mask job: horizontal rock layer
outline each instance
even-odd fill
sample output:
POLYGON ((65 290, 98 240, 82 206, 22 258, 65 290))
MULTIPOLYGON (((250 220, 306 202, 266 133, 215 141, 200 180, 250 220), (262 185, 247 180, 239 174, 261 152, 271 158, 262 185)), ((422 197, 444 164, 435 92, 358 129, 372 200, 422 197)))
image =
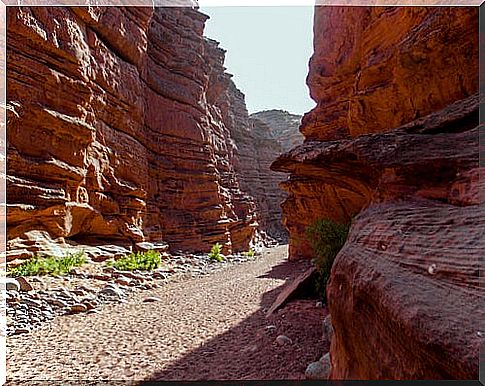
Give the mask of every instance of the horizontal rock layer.
POLYGON ((484 342, 480 334, 480 322, 485 316, 483 309, 484 294, 480 286, 479 272, 481 251, 485 247, 479 224, 483 212, 476 205, 462 207, 424 199, 372 204, 354 220, 348 241, 334 263, 331 280, 327 292, 335 333, 331 345, 332 379, 478 379, 480 344, 484 342))
MULTIPOLYGON (((247 129, 226 118, 240 107, 231 105, 230 94, 235 88, 223 66, 224 52, 202 36, 207 17, 193 8, 111 7, 33 7, 10 7, 8 11, 8 139, 8 167, 7 174, 9 259, 31 256, 35 252, 58 254, 71 245, 97 246, 99 254, 109 250, 126 251, 140 242, 168 243, 171 250, 208 251, 216 241, 224 245, 224 252, 247 250, 259 238, 257 200, 240 187, 243 180, 252 181, 251 176, 242 175, 236 164, 244 162, 235 147, 251 148, 253 143, 238 145, 233 137, 239 131, 245 136, 247 129)), ((256 191, 269 173, 261 170, 256 191)), ((248 119, 243 100, 243 119, 248 119)), ((256 159, 249 168, 259 167, 256 159)))
MULTIPOLYGON (((311 94, 318 106, 302 118, 301 130, 307 141, 328 141, 352 138, 365 134, 391 131, 399 126, 414 122, 419 125, 419 119, 478 92, 478 49, 477 10, 473 8, 417 8, 329 7, 315 7, 314 43, 315 51, 310 62, 309 74, 307 79, 311 94), (406 62, 405 57, 419 55, 420 60, 406 62), (356 110, 350 108, 356 101, 364 107, 356 110), (449 52, 445 61, 441 59, 444 52, 449 52), (440 76, 435 75, 435 68, 440 68, 440 76), (451 36, 455 37, 452 43, 448 40, 451 36), (388 107, 389 103, 396 104, 393 108, 388 107), (432 65, 439 60, 439 67, 432 65), (352 87, 349 82, 358 82, 352 87), (404 92, 402 87, 411 89, 404 92)), ((319 170, 309 169, 302 173, 292 171, 281 165, 292 156, 283 155, 275 164, 273 169, 292 173, 291 179, 281 185, 290 193, 283 205, 284 222, 289 232, 289 258, 310 258, 313 254, 305 234, 306 228, 318 218, 330 218, 337 221, 347 221, 371 200, 372 191, 365 185, 357 187, 348 186, 346 173, 340 173, 341 183, 323 183, 321 178, 307 178, 307 173, 319 174, 319 170)), ((352 171, 369 175, 359 180, 366 181, 370 178, 371 170, 352 171)), ((453 110, 442 114, 445 120, 452 119, 453 110)), ((459 105, 457 115, 464 114, 467 107, 459 105)), ((458 122, 463 126, 462 130, 470 126, 465 122, 458 122)))

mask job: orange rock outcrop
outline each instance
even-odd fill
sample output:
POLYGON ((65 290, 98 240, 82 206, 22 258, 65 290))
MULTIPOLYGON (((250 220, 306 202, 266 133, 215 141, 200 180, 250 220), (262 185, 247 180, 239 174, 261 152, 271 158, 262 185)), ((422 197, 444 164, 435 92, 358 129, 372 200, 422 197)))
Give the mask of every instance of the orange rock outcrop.
MULTIPOLYGON (((303 117, 300 129, 307 141, 330 141, 357 137, 364 134, 387 132, 399 126, 441 109, 454 102, 476 93, 478 86, 478 12, 477 8, 385 7, 315 7, 314 41, 315 51, 310 61, 310 68, 307 80, 313 99, 317 102, 317 106, 303 117)), ((289 233, 290 259, 311 258, 313 253, 305 235, 305 229, 318 218, 330 218, 337 221, 347 221, 371 201, 372 190, 365 186, 353 186, 343 172, 340 176, 340 183, 327 183, 319 176, 320 170, 308 169, 301 173, 293 173, 289 181, 281 184, 289 193, 289 197, 283 205, 284 221, 289 233)), ((275 170, 288 171, 288 166, 281 166, 288 157, 282 157, 274 166, 275 170)))
POLYGON ((304 144, 279 157, 272 165, 273 170, 290 173, 290 179, 282 185, 290 193, 282 208, 290 239, 290 259, 314 257, 305 234, 306 227, 320 217, 352 223, 348 240, 334 261, 327 290, 328 305, 334 330, 330 353, 333 379, 478 379, 479 349, 484 340, 479 321, 485 317, 481 305, 485 296, 479 285, 480 252, 484 247, 480 224, 479 177, 482 171, 479 164, 478 8, 317 7, 315 13, 315 53, 311 60, 308 83, 317 107, 304 116, 301 130, 306 139, 304 144))

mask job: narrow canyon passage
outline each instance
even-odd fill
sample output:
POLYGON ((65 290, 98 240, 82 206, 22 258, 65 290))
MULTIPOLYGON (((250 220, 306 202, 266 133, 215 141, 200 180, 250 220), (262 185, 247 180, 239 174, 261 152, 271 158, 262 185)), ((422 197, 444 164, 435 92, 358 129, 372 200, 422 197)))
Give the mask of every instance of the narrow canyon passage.
POLYGON ((266 320, 265 313, 285 284, 290 281, 307 268, 306 264, 287 261, 287 245, 265 250, 260 258, 250 262, 228 267, 204 277, 184 280, 167 284, 158 289, 136 294, 126 303, 113 306, 107 305, 97 314, 81 314, 57 318, 47 327, 30 333, 9 338, 7 345, 7 376, 11 385, 23 380, 72 380, 77 379, 130 380, 157 379, 161 380, 242 379, 302 379, 307 363, 317 359, 323 348, 319 339, 324 310, 316 307, 313 300, 301 300, 288 304, 288 314, 285 309, 266 320), (274 340, 281 333, 293 339, 291 344, 280 346, 274 340), (142 302, 148 296, 156 296, 162 301, 150 303, 142 302))
POLYGON ((188 7, 7 7, 6 183, 6 253, 8 280, 5 284, 8 378, 14 386, 29 380, 128 380, 265 380, 272 379, 371 380, 474 379, 478 377, 480 350, 484 343, 480 252, 485 248, 480 220, 483 164, 479 160, 480 102, 484 95, 479 86, 479 11, 477 7, 314 7, 297 18, 297 7, 288 7, 279 14, 270 7, 256 7, 252 18, 231 6, 226 13, 205 12, 193 1, 188 7), (314 263, 307 299, 295 299, 266 319, 265 311, 301 282, 314 263), (312 103, 305 107, 289 99, 303 88, 312 103), (286 38, 276 25, 300 37, 300 41, 286 38), (249 43, 249 52, 233 35, 249 43), (299 75, 299 87, 288 80, 299 75), (257 19, 265 29, 256 34, 257 19), (292 58, 305 59, 293 67, 292 58))

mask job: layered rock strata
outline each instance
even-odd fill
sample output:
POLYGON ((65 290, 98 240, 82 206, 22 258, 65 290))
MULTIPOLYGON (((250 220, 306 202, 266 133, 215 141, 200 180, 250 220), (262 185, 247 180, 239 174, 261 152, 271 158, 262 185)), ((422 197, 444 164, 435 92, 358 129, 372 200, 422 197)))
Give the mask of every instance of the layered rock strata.
POLYGON ((261 121, 269 127, 269 136, 281 144, 283 151, 288 151, 294 147, 303 143, 304 137, 299 130, 302 117, 301 115, 293 114, 283 110, 272 109, 274 110, 267 110, 254 113, 250 115, 251 120, 261 121))
POLYGON ((479 284, 480 250, 484 248, 479 221, 482 208, 479 201, 480 175, 478 139, 478 10, 473 8, 353 8, 317 7, 315 14, 315 53, 311 61, 308 83, 318 106, 304 117, 301 129, 306 138, 305 143, 282 156, 272 165, 273 169, 290 173, 290 179, 283 184, 290 196, 283 206, 285 219, 290 235, 290 258, 314 257, 305 235, 305 228, 318 218, 329 218, 340 222, 353 221, 348 240, 335 260, 327 290, 328 305, 334 332, 331 345, 332 379, 478 379, 479 347, 483 342, 479 324, 484 315, 481 306, 484 296, 479 284))
POLYGON ((262 237, 266 236, 281 241, 286 241, 287 234, 281 220, 282 214, 280 205, 287 195, 277 185, 286 177, 270 170, 270 166, 274 159, 284 152, 284 145, 289 137, 299 134, 295 117, 301 117, 278 110, 274 110, 273 119, 266 122, 253 117, 261 113, 249 115, 246 107, 244 94, 238 89, 232 80, 232 75, 224 72, 224 62, 225 52, 216 41, 206 38, 207 47, 209 55, 213 59, 212 64, 214 79, 209 80, 211 105, 215 107, 214 116, 216 121, 222 122, 226 132, 226 137, 231 139, 227 143, 227 154, 237 176, 233 181, 238 181, 242 191, 247 192, 252 199, 252 203, 246 202, 250 207, 249 213, 254 214, 262 237))
POLYGON ((310 61, 310 68, 307 80, 312 97, 318 105, 304 116, 301 130, 306 139, 333 140, 389 130, 440 109, 477 91, 478 71, 478 8, 468 7, 316 7, 314 22, 314 53, 310 61))
POLYGON ((258 216, 254 198, 241 188, 240 170, 235 165, 239 162, 233 133, 243 129, 229 124, 228 117, 236 108, 219 96, 230 94, 235 88, 223 68, 223 57, 213 43, 203 38, 204 23, 208 17, 192 8, 112 7, 9 7, 7 29, 8 127, 7 214, 9 247, 8 258, 27 257, 39 252, 62 255, 69 246, 82 245, 93 256, 122 254, 132 248, 154 248, 193 251, 207 251, 217 242, 223 244, 225 252, 248 250, 258 239, 258 216))
MULTIPOLYGON (((249 118, 249 132, 251 137, 250 148, 242 152, 246 154, 248 159, 247 163, 258 175, 256 181, 260 181, 259 185, 250 180, 246 186, 256 199, 261 217, 260 221, 262 228, 272 237, 282 242, 287 242, 288 234, 282 220, 282 210, 281 205, 287 197, 286 192, 280 188, 274 189, 287 179, 284 174, 274 172, 270 170, 271 163, 282 153, 303 142, 303 137, 299 130, 301 116, 281 110, 267 110, 251 114, 249 118), (251 166, 251 158, 255 161, 251 166)), ((250 175, 255 173, 248 169, 242 174, 250 175)))
MULTIPOLYGON (((472 8, 326 7, 316 7, 314 31, 315 52, 310 61, 310 70, 307 79, 311 94, 317 105, 313 110, 304 115, 300 129, 305 136, 307 142, 312 140, 327 141, 357 137, 364 134, 386 132, 438 110, 478 92, 478 42, 477 9, 472 8)), ((348 178, 342 173, 342 182, 328 184, 317 178, 308 178, 300 173, 293 173, 289 181, 282 185, 290 194, 283 205, 284 221, 289 232, 289 258, 311 258, 313 253, 305 235, 306 228, 318 218, 330 218, 336 221, 347 221, 369 202, 372 193, 363 186, 353 187, 345 182, 348 178)))
POLYGON ((243 186, 255 197, 260 215, 260 222, 261 226, 269 236, 283 242, 287 241, 287 233, 282 221, 282 214, 281 205, 286 197, 286 193, 279 188, 279 184, 285 177, 279 173, 276 173, 270 170, 270 165, 284 150, 281 142, 271 134, 272 127, 261 121, 250 117, 248 124, 248 131, 250 134, 247 139, 243 139, 239 142, 241 154, 243 154, 242 159, 240 173, 251 178, 243 178, 243 186))

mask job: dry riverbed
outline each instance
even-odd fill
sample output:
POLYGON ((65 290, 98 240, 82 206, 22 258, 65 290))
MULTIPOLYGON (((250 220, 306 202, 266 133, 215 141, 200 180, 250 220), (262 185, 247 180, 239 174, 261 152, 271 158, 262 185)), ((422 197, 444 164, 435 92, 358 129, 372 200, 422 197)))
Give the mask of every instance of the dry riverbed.
MULTIPOLYGON (((111 270, 100 271, 111 279, 84 277, 84 272, 77 272, 62 283, 33 282, 36 303, 26 304, 28 316, 33 308, 42 311, 42 306, 48 297, 57 299, 53 292, 65 294, 58 312, 47 321, 39 322, 37 327, 7 338, 7 378, 10 384, 35 380, 129 380, 136 383, 145 380, 212 380, 235 379, 303 379, 308 363, 317 361, 329 344, 322 340, 322 322, 326 313, 325 309, 316 307, 314 299, 293 301, 269 318, 265 318, 265 312, 285 285, 308 267, 308 262, 287 262, 286 245, 263 250, 262 256, 234 258, 233 262, 218 264, 187 258, 182 264, 166 265, 154 275, 143 275, 145 279, 127 278, 111 270), (93 311, 75 311, 72 306, 92 301, 93 311), (177 270, 176 265, 186 267, 177 270)), ((13 304, 25 304, 23 292, 19 292, 13 304)), ((11 299, 7 309, 13 309, 11 299)))

